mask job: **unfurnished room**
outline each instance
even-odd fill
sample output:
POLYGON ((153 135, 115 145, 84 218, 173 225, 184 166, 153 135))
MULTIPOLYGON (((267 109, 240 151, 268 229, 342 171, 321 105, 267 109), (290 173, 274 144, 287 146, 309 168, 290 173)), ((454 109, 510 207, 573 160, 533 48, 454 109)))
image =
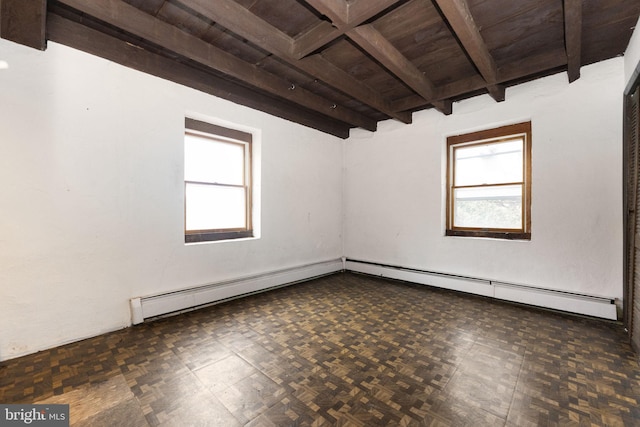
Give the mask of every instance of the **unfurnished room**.
POLYGON ((534 426, 639 426, 640 417, 640 1, 627 0, 0 0, 0 426, 534 426))

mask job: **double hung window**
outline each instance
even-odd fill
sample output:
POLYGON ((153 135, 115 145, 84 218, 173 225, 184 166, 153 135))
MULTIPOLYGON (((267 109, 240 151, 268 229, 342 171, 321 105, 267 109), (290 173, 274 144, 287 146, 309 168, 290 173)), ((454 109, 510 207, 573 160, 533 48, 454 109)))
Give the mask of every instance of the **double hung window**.
POLYGON ((190 119, 186 119, 184 142, 185 200, 185 243, 193 242, 222 240, 249 237, 253 236, 251 212, 251 150, 252 134, 190 119))
POLYGON ((447 138, 448 159, 447 188, 447 221, 446 234, 452 236, 463 236, 531 240, 531 123, 527 122, 478 132, 451 137, 447 138))

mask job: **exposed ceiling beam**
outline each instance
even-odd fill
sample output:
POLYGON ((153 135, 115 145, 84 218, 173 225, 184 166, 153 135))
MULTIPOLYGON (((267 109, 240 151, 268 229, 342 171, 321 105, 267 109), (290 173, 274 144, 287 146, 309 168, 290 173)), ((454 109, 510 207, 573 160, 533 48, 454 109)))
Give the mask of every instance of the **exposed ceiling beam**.
POLYGON ((412 117, 411 113, 393 111, 391 104, 378 93, 340 69, 335 65, 320 55, 312 55, 304 60, 308 68, 313 68, 315 74, 322 80, 335 87, 341 88, 348 86, 351 93, 357 99, 367 98, 370 105, 384 107, 384 112, 388 111, 392 112, 391 116, 406 124, 412 123, 412 117))
POLYGON ((399 2, 399 0, 352 0, 346 4, 348 4, 348 13, 346 21, 347 25, 357 26, 377 15, 386 9, 399 2))
MULTIPOLYGON (((472 77, 464 80, 453 82, 444 86, 439 89, 440 96, 451 98, 465 93, 482 90, 486 87, 486 83, 482 77, 478 75, 472 77)), ((429 104, 424 98, 418 95, 412 95, 394 101, 392 105, 399 111, 413 110, 422 108, 426 108, 429 104)))
POLYGON ((337 23, 345 24, 348 20, 348 3, 344 0, 307 0, 306 2, 323 15, 327 17, 337 26, 337 23))
POLYGON ((11 41, 37 49, 42 50, 46 50, 46 20, 47 4, 46 0, 0 0, 0 37, 11 41))
POLYGON ((360 25, 364 22, 395 4, 399 0, 354 0, 349 3, 343 0, 306 0, 310 5, 333 21, 333 27, 324 29, 321 40, 314 40, 310 37, 301 38, 297 40, 294 50, 296 57, 300 58, 306 54, 321 47, 330 37, 337 37, 344 33, 354 42, 377 60, 392 73, 426 100, 432 103, 436 109, 444 114, 451 114, 452 103, 448 101, 435 99, 435 89, 431 81, 412 63, 371 25, 360 25), (307 45, 299 46, 301 40, 307 45), (347 3, 346 14, 344 7, 347 3))
MULTIPOLYGON (((499 70, 499 74, 498 83, 506 83, 529 76, 534 76, 545 71, 557 69, 566 66, 567 62, 565 53, 563 49, 557 49, 554 51, 546 52, 530 58, 527 58, 504 67, 499 70)), ((441 99, 454 98, 464 94, 482 90, 486 88, 486 83, 481 76, 477 75, 474 77, 454 82, 441 87, 438 92, 441 99)), ((399 111, 411 110, 427 106, 428 104, 421 96, 413 95, 394 101, 392 105, 399 111)))
POLYGON ((400 0, 353 0, 349 3, 345 0, 306 0, 307 3, 319 12, 328 17, 332 22, 328 22, 320 28, 313 28, 306 33, 296 38, 292 52, 294 57, 299 59, 313 52, 378 14, 399 1, 400 0))
POLYGON ((435 87, 431 81, 410 61, 400 52, 370 24, 355 28, 346 34, 362 48, 379 61, 384 66, 426 100, 432 103, 436 109, 444 114, 451 114, 451 103, 437 100, 435 87))
POLYGON ((499 82, 507 82, 520 79, 529 76, 533 76, 551 70, 566 66, 567 60, 565 53, 562 49, 555 49, 555 50, 544 52, 538 55, 512 62, 500 68, 499 73, 499 82))
POLYGON ((411 123, 411 114, 393 111, 388 101, 381 97, 378 93, 343 70, 335 66, 328 67, 329 63, 318 55, 309 56, 298 60, 290 54, 294 40, 289 38, 291 44, 288 46, 281 42, 283 36, 288 37, 282 32, 233 0, 217 0, 213 2, 206 0, 191 0, 186 6, 240 36, 247 39, 261 48, 275 54, 292 65, 312 76, 326 82, 349 96, 383 113, 404 123, 411 123), (269 32, 283 34, 270 37, 269 32), (255 32, 256 27, 260 32, 255 32))
POLYGON ((564 18, 565 40, 565 45, 567 58, 568 72, 568 77, 570 83, 580 78, 581 55, 582 21, 582 0, 564 0, 564 18))
POLYGON ((185 7, 190 8, 202 14, 235 33, 254 42, 259 46, 264 46, 269 47, 268 51, 279 56, 288 55, 291 51, 293 46, 294 40, 286 34, 267 22, 257 16, 240 4, 232 0, 205 0, 195 1, 192 0, 182 3, 185 7), (233 26, 228 25, 230 20, 233 22, 233 26), (251 33, 251 38, 245 36, 251 33), (211 12, 215 9, 215 14, 211 12))
POLYGON ((498 69, 483 39, 470 11, 466 0, 435 0, 465 50, 487 83, 487 89, 492 97, 499 102, 504 100, 505 93, 505 89, 498 84, 498 69))
POLYGON ((309 110, 298 107, 280 98, 267 95, 191 66, 180 63, 172 59, 145 50, 125 41, 108 35, 102 32, 50 13, 47 18, 48 36, 50 40, 112 61, 136 70, 178 83, 215 96, 307 126, 343 139, 349 137, 350 125, 309 110))
POLYGON ((329 22, 323 20, 309 30, 295 38, 290 51, 291 56, 297 59, 301 59, 343 35, 342 31, 335 27, 329 22))
POLYGON ((487 91, 488 91, 490 96, 497 102, 501 102, 505 100, 505 96, 506 90, 505 86, 498 84, 494 84, 486 86, 487 91))
POLYGON ((306 2, 319 12, 330 19, 336 27, 344 30, 346 26, 357 26, 401 0, 306 0, 306 2))
POLYGON ((93 0, 89 2, 82 0, 58 0, 63 4, 102 21, 115 25, 136 36, 167 49, 179 55, 250 84, 273 95, 290 100, 320 113, 374 132, 377 127, 376 121, 350 109, 339 107, 333 102, 319 96, 301 87, 292 87, 291 83, 252 64, 246 62, 210 44, 119 0, 93 0))

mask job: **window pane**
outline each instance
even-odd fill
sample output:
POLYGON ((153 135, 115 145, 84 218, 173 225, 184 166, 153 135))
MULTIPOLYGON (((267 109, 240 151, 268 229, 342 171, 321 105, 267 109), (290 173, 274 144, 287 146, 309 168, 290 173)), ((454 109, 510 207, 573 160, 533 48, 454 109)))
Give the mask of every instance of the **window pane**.
POLYGON ((454 190, 454 227, 483 228, 522 229, 522 185, 514 185, 512 186, 484 187, 480 188, 463 188, 454 190))
POLYGON ((204 230, 238 228, 246 228, 246 222, 245 189, 234 187, 223 187, 212 185, 193 184, 187 183, 185 193, 186 201, 186 230, 204 230))
POLYGON ((185 180, 192 181, 238 185, 244 185, 244 145, 235 143, 217 141, 207 138, 186 134, 185 137, 185 180))
POLYGON ((523 139, 519 139, 509 141, 455 148, 455 186, 479 185, 518 182, 523 182, 523 139))

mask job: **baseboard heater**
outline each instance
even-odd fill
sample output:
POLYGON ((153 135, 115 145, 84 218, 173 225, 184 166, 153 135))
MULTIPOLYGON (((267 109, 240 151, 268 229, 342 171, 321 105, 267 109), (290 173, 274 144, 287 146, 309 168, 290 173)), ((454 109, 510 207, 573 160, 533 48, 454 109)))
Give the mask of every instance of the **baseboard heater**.
POLYGON ((614 298, 581 294, 506 282, 424 270, 358 260, 346 258, 345 270, 395 279, 490 297, 503 300, 585 315, 613 320, 617 320, 617 311, 614 298))
POLYGON ((249 276, 227 281, 214 283, 155 295, 133 298, 130 301, 133 324, 138 324, 148 319, 181 312, 251 294, 304 281, 343 270, 345 264, 341 258, 297 267, 272 271, 257 275, 249 276))

